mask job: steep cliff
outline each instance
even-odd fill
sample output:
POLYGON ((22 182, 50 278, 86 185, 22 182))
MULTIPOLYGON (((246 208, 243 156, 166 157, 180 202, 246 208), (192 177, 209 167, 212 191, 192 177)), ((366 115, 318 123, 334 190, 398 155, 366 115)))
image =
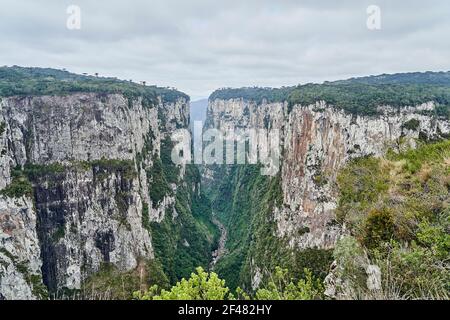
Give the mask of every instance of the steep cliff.
POLYGON ((227 130, 234 128, 261 128, 280 131, 281 167, 278 175, 274 177, 260 177, 259 171, 240 166, 232 168, 209 167, 205 170, 204 181, 212 198, 214 208, 228 228, 228 254, 215 269, 234 285, 243 284, 256 288, 264 276, 277 265, 289 266, 298 275, 304 267, 312 268, 320 276, 324 276, 331 260, 331 250, 340 236, 345 232, 345 227, 336 220, 336 210, 338 199, 336 187, 336 177, 340 168, 351 159, 372 155, 380 156, 390 149, 399 151, 409 147, 414 147, 417 141, 440 139, 450 134, 450 123, 446 114, 448 108, 439 103, 437 98, 418 97, 409 95, 412 89, 407 87, 403 98, 401 91, 395 105, 385 104, 379 97, 380 90, 385 90, 384 99, 389 102, 392 97, 388 89, 371 88, 375 94, 365 96, 366 102, 362 105, 355 104, 360 96, 330 97, 326 91, 344 93, 349 88, 336 88, 328 84, 323 88, 319 87, 272 89, 226 89, 217 91, 211 96, 208 109, 207 126, 227 130), (417 101, 417 104, 408 105, 408 101, 417 101), (241 202, 247 202, 246 207, 241 206, 241 202), (309 98, 308 94, 313 94, 316 98, 309 98), (240 269, 240 274, 232 273, 240 269), (286 91, 291 93, 283 96, 286 91))
MULTIPOLYGON (((190 243, 190 251, 202 251, 188 263, 204 266, 213 245, 214 238, 202 226, 209 223, 208 216, 199 219, 193 216, 191 210, 194 200, 200 197, 199 178, 194 168, 170 165, 171 144, 170 135, 176 128, 189 128, 189 102, 186 95, 176 92, 150 87, 133 91, 108 90, 112 83, 119 88, 143 87, 112 80, 102 84, 101 79, 75 79, 84 85, 84 80, 95 85, 79 88, 71 77, 64 80, 58 78, 59 72, 50 70, 51 87, 62 86, 57 93, 46 94, 50 89, 34 91, 3 97, 0 102, 1 143, 0 208, 0 295, 7 299, 32 299, 80 289, 88 278, 91 282, 96 273, 108 265, 122 272, 143 268, 147 276, 141 285, 162 280, 150 273, 156 270, 164 271, 163 276, 167 275, 174 252, 164 255, 155 242, 163 236, 173 239, 175 249, 183 244, 185 239, 166 233, 172 230, 157 231, 158 225, 165 221, 172 228, 178 228, 188 220, 192 224, 185 226, 186 231, 196 235, 200 244, 190 243), (73 85, 70 90, 63 86, 73 85)), ((28 77, 10 80, 19 88, 26 83, 46 85, 46 81, 29 75, 29 70, 17 69, 28 77)), ((5 75, 2 85, 10 83, 5 75)), ((181 260, 180 268, 186 267, 181 260)), ((175 273, 171 279, 181 274, 175 273)))

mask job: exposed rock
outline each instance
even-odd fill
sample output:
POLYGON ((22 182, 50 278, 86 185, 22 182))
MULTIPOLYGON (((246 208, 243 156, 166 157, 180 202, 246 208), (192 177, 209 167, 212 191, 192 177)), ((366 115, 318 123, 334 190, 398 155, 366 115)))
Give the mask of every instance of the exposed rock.
POLYGON ((17 199, 13 199, 0 196, 0 291, 3 298, 8 300, 15 299, 35 299, 36 295, 33 291, 33 287, 42 284, 41 270, 42 262, 40 257, 41 253, 36 228, 36 215, 31 199, 24 197, 17 199))
MULTIPOLYGON (((398 109, 387 106, 379 106, 379 116, 361 116, 345 112, 321 102, 306 106, 296 105, 289 108, 287 103, 268 103, 264 101, 260 104, 242 99, 219 100, 210 101, 208 108, 206 127, 220 128, 224 130, 243 128, 264 128, 268 130, 279 130, 283 157, 281 161, 281 184, 283 192, 283 204, 273 210, 274 216, 277 226, 277 236, 288 240, 289 246, 297 249, 314 248, 328 249, 333 247, 341 232, 335 220, 334 210, 337 204, 335 183, 338 170, 350 159, 367 155, 382 155, 388 148, 399 149, 405 146, 415 146, 416 138, 436 138, 450 132, 450 123, 446 120, 427 115, 424 111, 432 111, 436 106, 431 102, 420 105, 398 109), (417 127, 409 128, 404 124, 413 119, 417 127)), ((204 171, 205 181, 214 179, 214 173, 210 167, 204 171)))
POLYGON ((367 276, 367 288, 372 291, 381 290, 381 272, 380 268, 376 265, 368 265, 366 269, 367 276))
POLYGON ((149 106, 144 104, 141 98, 131 100, 120 94, 78 93, 58 96, 4 97, 0 102, 0 122, 5 124, 0 136, 0 191, 11 183, 11 168, 35 165, 34 170, 28 178, 33 186, 33 199, 23 197, 15 198, 0 197, 0 292, 5 299, 29 299, 38 298, 28 275, 37 275, 52 293, 61 288, 79 289, 84 279, 99 270, 102 263, 107 262, 124 271, 136 268, 140 259, 154 259, 151 235, 143 224, 143 206, 147 204, 150 221, 161 221, 166 211, 175 201, 174 195, 168 195, 159 203, 152 204, 149 194, 152 187, 147 172, 151 170, 154 157, 160 155, 161 141, 177 128, 188 128, 189 118, 188 102, 182 98, 168 104, 160 98, 158 105, 149 106), (19 263, 28 269, 16 267, 19 263))

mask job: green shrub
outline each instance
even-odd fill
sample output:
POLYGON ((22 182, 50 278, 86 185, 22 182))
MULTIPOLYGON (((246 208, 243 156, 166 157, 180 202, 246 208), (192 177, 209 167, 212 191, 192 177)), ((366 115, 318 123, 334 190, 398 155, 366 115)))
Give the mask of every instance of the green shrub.
POLYGON ((151 287, 150 290, 144 293, 139 292, 135 292, 134 297, 141 300, 223 300, 227 298, 230 290, 225 285, 225 281, 221 279, 214 273, 209 274, 200 267, 198 267, 188 280, 183 279, 169 290, 162 290, 158 293, 159 289, 158 286, 151 287))
POLYGON ((402 128, 413 131, 416 131, 419 127, 420 125, 420 121, 414 118, 409 120, 402 125, 402 128))
POLYGON ((372 209, 369 213, 364 223, 364 230, 362 242, 368 248, 374 248, 379 246, 382 242, 387 242, 393 238, 394 234, 394 222, 393 217, 391 213, 388 209, 372 209))
POLYGON ((32 197, 33 193, 33 189, 32 185, 27 178, 23 176, 18 176, 20 177, 14 177, 11 183, 2 190, 1 189, 0 194, 4 195, 11 198, 19 198, 23 196, 30 197, 32 197))
POLYGON ((346 225, 348 232, 353 236, 340 240, 333 254, 338 262, 339 279, 347 283, 346 287, 340 289, 342 294, 348 298, 369 299, 448 299, 448 294, 450 279, 449 266, 450 236, 448 232, 450 225, 449 183, 450 179, 450 140, 428 144, 422 144, 416 149, 399 153, 389 152, 387 159, 350 162, 339 174, 340 200, 337 212, 342 212, 341 223, 346 225), (376 264, 381 270, 382 280, 381 289, 375 293, 367 290, 365 268, 370 264, 376 264), (382 181, 388 188, 377 189, 377 181, 382 181), (373 190, 379 190, 377 195, 373 190))
POLYGON ((320 280, 314 278, 308 270, 304 271, 306 277, 295 283, 288 278, 289 270, 276 267, 271 277, 271 280, 265 288, 259 289, 253 297, 240 288, 237 288, 236 295, 230 294, 230 290, 225 284, 225 280, 220 279, 215 272, 207 273, 201 267, 197 267, 196 273, 192 273, 189 279, 183 279, 169 290, 160 289, 156 284, 146 291, 137 291, 133 294, 135 299, 144 300, 220 300, 235 299, 236 296, 240 299, 269 300, 310 300, 319 298, 323 296, 323 286, 320 280))
POLYGON ((276 267, 275 271, 265 289, 264 288, 258 289, 255 296, 256 300, 311 300, 323 298, 323 294, 324 288, 321 280, 314 278, 311 272, 307 269, 304 270, 305 278, 301 279, 295 283, 292 279, 290 280, 288 275, 289 273, 288 269, 283 269, 279 267, 276 267))
POLYGON ((142 225, 146 230, 150 231, 150 225, 149 208, 148 203, 144 202, 142 206, 142 225))
POLYGON ((149 189, 149 195, 152 201, 153 207, 156 208, 157 206, 163 199, 167 194, 171 193, 171 189, 167 181, 161 161, 159 158, 155 157, 151 169, 147 170, 147 176, 150 180, 149 189))
POLYGON ((353 223, 353 214, 357 215, 371 203, 375 201, 389 189, 388 178, 380 166, 380 160, 372 157, 364 157, 352 160, 348 165, 339 172, 337 179, 337 183, 339 191, 339 206, 336 213, 338 220, 342 222, 347 216, 349 223, 353 223))

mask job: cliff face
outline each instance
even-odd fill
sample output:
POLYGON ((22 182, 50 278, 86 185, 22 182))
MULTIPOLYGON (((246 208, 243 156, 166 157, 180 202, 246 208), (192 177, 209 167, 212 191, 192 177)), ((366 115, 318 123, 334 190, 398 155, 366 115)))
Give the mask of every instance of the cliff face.
MULTIPOLYGON (((431 116, 435 107, 432 102, 400 109, 387 106, 379 106, 377 116, 362 116, 349 113, 320 102, 314 104, 288 106, 288 103, 263 103, 259 104, 242 99, 233 99, 225 100, 218 99, 209 102, 207 126, 226 129, 233 128, 254 128, 279 129, 282 153, 279 181, 281 189, 281 203, 273 207, 265 218, 267 225, 271 222, 276 225, 273 231, 273 236, 283 240, 288 247, 293 250, 320 249, 331 249, 343 231, 336 222, 334 211, 338 202, 335 183, 338 170, 351 159, 368 155, 380 156, 390 148, 399 149, 408 146, 414 146, 416 139, 433 139, 448 135, 450 131, 449 120, 431 116)), ((251 266, 253 280, 260 277, 259 272, 265 265, 265 261, 255 261, 250 257, 246 257, 251 266)), ((253 240, 253 248, 258 246, 257 240, 253 240)), ((207 172, 207 176, 214 177, 214 172, 207 172)))
MULTIPOLYGON (((36 96, 3 98, 0 103, 0 122, 3 128, 0 137, 0 264, 0 296, 7 299, 40 298, 48 288, 51 293, 63 288, 78 289, 86 278, 100 269, 102 263, 111 263, 121 271, 135 269, 140 260, 154 260, 154 251, 148 223, 160 220, 176 199, 176 190, 168 190, 159 198, 151 197, 155 176, 150 173, 161 151, 161 144, 175 128, 189 128, 189 102, 182 98, 169 102, 159 98, 158 105, 148 105, 140 98, 130 99, 121 94, 81 93, 57 96, 36 96)), ((179 168, 177 179, 183 179, 184 168, 179 168)))
POLYGON ((381 156, 390 148, 398 149, 407 146, 414 146, 415 140, 420 136, 429 139, 437 138, 450 132, 450 123, 446 120, 440 120, 423 114, 423 112, 433 110, 434 106, 432 103, 398 110, 382 106, 379 116, 373 117, 355 116, 333 109, 322 103, 306 107, 296 106, 289 115, 288 124, 285 129, 285 158, 283 159, 282 176, 283 201, 286 206, 275 212, 279 236, 287 236, 292 247, 306 248, 310 247, 331 248, 340 234, 334 223, 334 211, 337 201, 334 188, 337 173, 344 163, 355 157, 362 157, 368 155, 381 156), (309 231, 300 236, 295 236, 302 228, 309 231), (408 124, 415 124, 411 128, 408 124))

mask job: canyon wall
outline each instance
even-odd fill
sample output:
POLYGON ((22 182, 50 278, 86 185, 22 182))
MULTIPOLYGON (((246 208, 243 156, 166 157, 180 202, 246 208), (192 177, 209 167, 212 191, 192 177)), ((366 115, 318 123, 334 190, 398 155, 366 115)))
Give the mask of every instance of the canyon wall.
MULTIPOLYGON (((325 250, 332 249, 345 227, 338 224, 334 213, 337 203, 336 177, 339 169, 351 159, 370 155, 381 156, 390 148, 397 150, 415 145, 418 140, 433 140, 448 135, 450 131, 450 122, 446 119, 432 116, 435 104, 431 102, 409 107, 395 108, 388 106, 378 106, 377 115, 368 116, 349 113, 322 102, 308 105, 290 105, 286 102, 271 103, 264 101, 260 103, 239 98, 227 99, 216 99, 211 101, 208 108, 207 127, 227 129, 238 128, 264 128, 270 130, 279 129, 282 154, 281 165, 277 181, 281 190, 281 201, 269 209, 264 218, 266 227, 273 223, 272 237, 282 240, 284 246, 295 252, 314 249, 325 250)), ((249 254, 245 257, 251 273, 252 286, 256 288, 260 281, 262 270, 266 269, 267 259, 251 257, 252 247, 260 247, 253 229, 249 254)), ((205 172, 207 185, 216 185, 226 179, 223 169, 218 175, 212 168, 205 172)), ((255 217, 245 217, 246 221, 254 221, 255 217)), ((268 251, 258 256, 267 256, 272 254, 268 251)), ((230 233, 234 225, 229 225, 230 233)))
MULTIPOLYGON (((170 141, 169 134, 177 128, 189 128, 189 103, 184 97, 167 102, 159 96, 157 104, 149 105, 140 97, 132 99, 120 94, 76 93, 63 95, 47 96, 4 97, 0 101, 0 269, 0 299, 30 299, 41 298, 62 289, 79 289, 85 279, 99 270, 103 263, 108 263, 122 271, 133 270, 141 261, 153 261, 155 256, 149 224, 161 221, 168 212, 176 218, 175 200, 177 196, 176 185, 169 184, 155 196, 153 191, 162 186, 154 180, 160 179, 161 172, 154 172, 155 161, 159 161, 163 141, 170 141)), ((177 167, 175 179, 183 183, 184 167, 177 167)), ((198 187, 198 182, 186 182, 190 191, 198 187)))

